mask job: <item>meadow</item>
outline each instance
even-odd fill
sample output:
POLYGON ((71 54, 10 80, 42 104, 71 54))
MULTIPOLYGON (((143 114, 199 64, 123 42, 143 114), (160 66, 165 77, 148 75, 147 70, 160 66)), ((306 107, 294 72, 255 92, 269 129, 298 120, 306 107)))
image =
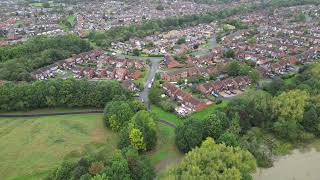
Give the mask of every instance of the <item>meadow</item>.
POLYGON ((73 160, 78 160, 81 156, 93 153, 102 152, 106 154, 112 153, 116 146, 118 139, 117 135, 110 130, 106 129, 102 121, 102 114, 92 114, 88 115, 72 115, 32 118, 0 118, 0 155, 1 159, 0 164, 0 175, 1 179, 21 179, 25 180, 32 179, 42 179, 50 172, 60 165, 64 159, 73 160))
MULTIPOLYGON (((56 168, 65 160, 75 161, 85 155, 101 152, 107 155, 112 153, 117 147, 118 135, 105 127, 102 120, 102 114, 82 114, 80 115, 69 115, 42 117, 22 118, 0 118, 0 175, 1 179, 10 180, 14 180, 43 179, 56 168)), ((176 164, 183 156, 176 148, 174 140, 175 136, 174 132, 174 128, 158 123, 158 141, 154 150, 146 154, 150 159, 152 164, 155 168, 156 173, 163 172, 166 166, 176 164)), ((38 109, 26 112, 22 111, 2 113, 0 114, 37 114, 63 112, 73 112, 86 111, 91 109, 75 108, 48 108, 44 109, 38 109)), ((178 124, 182 123, 181 119, 173 114, 164 112, 160 108, 154 107, 153 112, 168 120, 178 124)))

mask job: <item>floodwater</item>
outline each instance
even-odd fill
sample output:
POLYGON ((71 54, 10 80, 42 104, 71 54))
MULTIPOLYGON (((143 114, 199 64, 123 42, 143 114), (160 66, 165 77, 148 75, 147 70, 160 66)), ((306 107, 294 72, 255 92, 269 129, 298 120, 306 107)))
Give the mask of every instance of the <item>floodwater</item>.
POLYGON ((256 180, 320 180, 320 152, 318 152, 314 149, 306 152, 302 152, 298 150, 293 150, 292 154, 280 157, 277 161, 274 162, 274 166, 270 168, 266 169, 258 169, 256 173, 254 174, 253 179, 256 180))

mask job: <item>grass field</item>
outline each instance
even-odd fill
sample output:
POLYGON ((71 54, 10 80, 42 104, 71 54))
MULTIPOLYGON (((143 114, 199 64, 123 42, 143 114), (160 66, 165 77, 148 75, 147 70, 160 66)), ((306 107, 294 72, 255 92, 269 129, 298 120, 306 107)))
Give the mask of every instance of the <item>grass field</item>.
POLYGON ((219 108, 221 108, 226 107, 228 102, 227 101, 223 101, 222 103, 215 105, 215 104, 210 106, 202 111, 198 112, 196 112, 190 115, 192 117, 198 119, 203 119, 207 117, 219 108))
POLYGON ((73 15, 69 16, 68 16, 67 20, 70 24, 72 28, 75 24, 76 22, 76 17, 73 15))
POLYGON ((42 7, 43 5, 43 3, 39 2, 35 2, 30 5, 37 7, 42 7))
POLYGON ((175 137, 174 128, 158 123, 158 138, 157 145, 154 151, 149 152, 148 155, 150 157, 151 163, 154 167, 157 173, 164 170, 169 165, 177 163, 183 156, 183 154, 179 152, 175 144, 175 137))
POLYGON ((175 124, 175 125, 179 125, 183 123, 183 119, 182 119, 178 116, 176 114, 167 112, 163 110, 159 107, 156 106, 152 106, 151 109, 152 112, 156 114, 159 118, 169 121, 175 124))
POLYGON ((104 128, 101 114, 92 114, 90 115, 72 115, 48 117, 34 118, 30 119, 26 118, 10 119, 4 118, 0 118, 0 155, 1 159, 0 164, 0 175, 1 179, 43 179, 49 172, 57 167, 64 159, 75 160, 86 154, 97 152, 102 152, 106 154, 110 153, 115 149, 118 138, 116 134, 104 128))

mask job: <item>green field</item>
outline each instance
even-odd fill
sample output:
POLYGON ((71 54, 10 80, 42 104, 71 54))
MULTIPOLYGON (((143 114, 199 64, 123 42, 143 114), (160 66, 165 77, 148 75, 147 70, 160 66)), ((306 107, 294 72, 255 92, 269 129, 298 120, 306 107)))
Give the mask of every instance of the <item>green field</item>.
POLYGON ((69 16, 68 16, 67 20, 70 24, 72 28, 75 24, 76 22, 76 17, 73 15, 69 16))
MULTIPOLYGON (((30 118, 0 118, 0 155, 1 159, 0 164, 0 176, 3 179, 43 179, 53 170, 61 164, 63 160, 77 160, 82 156, 94 153, 101 152, 107 155, 115 150, 117 145, 118 137, 114 132, 105 128, 102 119, 102 114, 90 114, 88 115, 70 115, 30 118)), ((174 132, 174 128, 158 123, 158 140, 156 148, 152 151, 146 154, 151 160, 151 164, 154 166, 157 173, 163 172, 167 166, 176 164, 183 156, 176 148, 174 140, 175 136, 174 132)), ((28 114, 83 111, 90 109, 74 108, 56 108, 48 109, 42 109, 24 112, 0 113, 1 114, 28 114)), ((152 107, 152 111, 162 118, 177 124, 183 123, 183 120, 174 114, 168 113, 157 107, 152 107)))
POLYGON ((174 128, 158 123, 158 138, 157 145, 154 151, 149 152, 148 155, 151 159, 151 163, 154 167, 157 174, 161 171, 165 170, 168 165, 176 164, 181 158, 182 158, 183 154, 179 152, 176 146, 174 141, 175 137, 174 128))
POLYGON ((41 2, 35 2, 30 4, 33 6, 38 7, 42 7, 43 5, 43 3, 41 2))
POLYGON ((201 120, 206 118, 207 117, 219 108, 221 108, 226 107, 228 102, 227 101, 223 101, 222 103, 216 105, 216 104, 210 106, 202 111, 198 112, 196 112, 190 115, 190 117, 196 118, 197 119, 201 119, 201 120))
POLYGON ((171 122, 175 124, 175 125, 179 125, 183 123, 183 119, 182 119, 178 116, 176 114, 167 112, 162 109, 161 108, 156 106, 152 106, 151 108, 151 112, 157 115, 158 117, 158 118, 166 120, 171 122))
POLYGON ((118 139, 117 135, 103 127, 102 114, 92 114, 90 115, 72 115, 36 118, 22 118, 14 119, 0 118, 0 155, 1 159, 0 164, 0 175, 1 179, 41 179, 46 176, 49 172, 57 167, 65 159, 74 160, 78 159, 83 155, 102 151, 106 154, 110 153, 115 149, 118 139))

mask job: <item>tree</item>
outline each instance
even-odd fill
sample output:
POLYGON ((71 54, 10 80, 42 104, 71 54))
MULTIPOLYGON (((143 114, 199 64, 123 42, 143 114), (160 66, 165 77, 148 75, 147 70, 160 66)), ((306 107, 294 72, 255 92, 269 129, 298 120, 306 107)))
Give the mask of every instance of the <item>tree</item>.
POLYGON ((148 96, 150 103, 157 105, 159 105, 159 104, 161 101, 161 95, 163 92, 160 88, 154 87, 152 87, 149 91, 148 96))
POLYGON ((223 53, 223 56, 226 58, 235 58, 235 51, 232 49, 228 49, 227 51, 223 53))
POLYGON ((127 159, 128 165, 132 179, 137 180, 150 180, 154 178, 154 174, 153 167, 150 163, 149 159, 148 159, 143 156, 139 156, 139 154, 137 150, 130 148, 128 148, 123 150, 124 157, 127 159))
POLYGON ((200 145, 203 139, 203 124, 201 121, 193 119, 187 119, 183 125, 179 125, 175 130, 176 137, 175 138, 175 142, 177 146, 180 151, 185 153, 190 151, 191 149, 196 147, 196 146, 200 145))
POLYGON ((257 128, 252 128, 244 135, 240 138, 239 143, 241 148, 246 149, 251 153, 253 154, 257 161, 258 166, 267 168, 268 167, 272 167, 273 163, 272 156, 273 158, 272 151, 272 145, 270 145, 270 143, 269 139, 266 140, 262 137, 264 133, 261 129, 257 128))
POLYGON ((93 162, 89 168, 88 170, 91 175, 95 175, 99 173, 103 170, 104 166, 104 163, 101 161, 96 161, 98 162, 93 162))
POLYGON ((238 97, 231 101, 228 105, 224 110, 226 113, 228 118, 231 119, 235 118, 239 115, 239 120, 242 133, 244 133, 252 127, 270 128, 273 122, 272 109, 272 97, 268 92, 262 91, 250 90, 245 93, 241 96, 238 97))
POLYGON ((284 88, 285 88, 283 79, 277 77, 276 79, 275 77, 275 79, 271 81, 272 82, 263 87, 264 90, 268 92, 272 95, 277 95, 279 91, 280 92, 284 90, 284 88))
POLYGON ((233 61, 231 62, 227 65, 227 69, 226 70, 228 75, 231 76, 238 76, 239 74, 240 69, 240 65, 237 61, 233 61))
POLYGON ((204 135, 203 133, 204 138, 209 137, 211 137, 215 139, 219 139, 219 138, 228 127, 229 125, 229 121, 225 113, 218 111, 217 112, 212 114, 207 118, 204 121, 203 127, 204 135))
POLYGON ((146 144, 144 143, 144 139, 142 133, 139 129, 133 128, 131 128, 129 134, 130 142, 133 148, 134 148, 140 151, 145 151, 146 149, 146 144))
POLYGON ((115 131, 119 131, 124 127, 125 127, 131 118, 134 114, 134 112, 131 107, 128 101, 112 101, 108 103, 107 104, 104 111, 104 121, 105 121, 107 126, 111 128, 111 129, 115 131))
POLYGON ((162 11, 164 10, 164 6, 160 4, 158 5, 157 5, 156 9, 162 11))
POLYGON ((218 142, 223 143, 228 146, 232 146, 235 147, 239 145, 238 138, 238 136, 228 131, 227 131, 223 133, 218 140, 218 142))
POLYGON ((55 173, 54 177, 53 179, 57 180, 61 180, 70 179, 71 177, 71 172, 74 170, 72 169, 76 166, 73 163, 69 162, 65 161, 67 162, 63 162, 61 166, 59 167, 55 173))
POLYGON ((279 136, 292 140, 298 137, 299 133, 301 130, 301 126, 300 124, 303 119, 304 112, 306 107, 309 96, 306 92, 299 90, 292 90, 290 91, 281 93, 281 94, 273 99, 273 113, 275 114, 276 120, 273 125, 273 129, 279 136))
POLYGON ((130 174, 130 169, 129 169, 127 160, 123 157, 120 151, 116 151, 112 157, 112 158, 108 163, 108 164, 104 170, 103 169, 102 174, 105 174, 106 178, 105 179, 124 180, 129 180, 131 179, 130 174))
POLYGON ((197 147, 188 153, 186 155, 183 159, 179 165, 172 169, 167 172, 166 177, 168 179, 226 179, 231 180, 248 179, 252 179, 251 173, 255 172, 256 168, 256 162, 253 156, 247 151, 239 148, 229 147, 223 144, 216 144, 212 138, 208 138, 202 143, 201 147, 197 147))
POLYGON ((258 71, 254 69, 255 70, 250 71, 249 74, 248 74, 253 83, 258 83, 261 78, 261 77, 258 71))
POLYGON ((186 43, 186 38, 184 37, 182 37, 177 40, 177 44, 180 45, 186 43))
POLYGON ((100 175, 97 175, 90 179, 93 180, 106 180, 109 178, 105 175, 107 174, 101 174, 103 175, 98 174, 100 175))
POLYGON ((142 150, 142 151, 146 150, 148 151, 154 148, 155 147, 157 138, 156 133, 156 125, 152 116, 147 111, 143 110, 138 112, 133 116, 128 125, 128 130, 130 142, 131 146, 132 145, 138 150, 142 150))
POLYGON ((133 49, 133 55, 136 56, 140 56, 141 52, 139 49, 133 49))
POLYGON ((312 133, 316 135, 319 135, 320 133, 320 118, 317 111, 317 107, 313 104, 308 107, 307 106, 305 113, 304 111, 303 119, 301 123, 305 130, 312 133))

